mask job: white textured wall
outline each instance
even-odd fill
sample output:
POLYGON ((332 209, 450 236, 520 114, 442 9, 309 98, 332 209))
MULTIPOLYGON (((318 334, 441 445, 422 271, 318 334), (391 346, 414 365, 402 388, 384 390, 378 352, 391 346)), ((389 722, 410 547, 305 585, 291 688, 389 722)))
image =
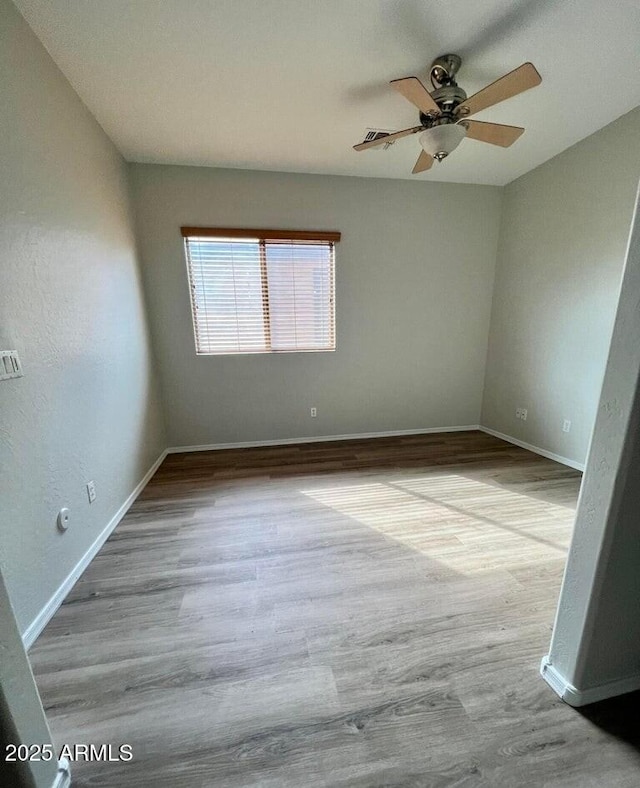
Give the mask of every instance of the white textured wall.
POLYGON ((477 424, 479 420, 500 207, 501 189, 490 187, 151 165, 130 166, 140 245, 155 342, 160 364, 171 445, 219 443, 477 424), (195 357, 181 225, 340 230, 343 236, 336 253, 337 352, 333 353, 195 357), (309 406, 317 406, 318 418, 309 418, 309 406))
POLYGON ((595 417, 614 318, 640 166, 640 109, 635 110, 505 187, 482 415, 484 425, 580 463, 584 462, 595 417), (515 409, 521 406, 529 409, 527 422, 515 419, 515 409), (564 419, 572 421, 570 433, 561 432, 564 419))
POLYGON ((640 596, 640 542, 638 538, 638 513, 640 507, 640 313, 638 307, 640 288, 640 216, 636 216, 635 227, 630 239, 628 256, 599 406, 578 508, 576 522, 560 598, 549 658, 553 670, 582 693, 597 693, 601 698, 640 687, 640 613, 638 603, 640 596))
POLYGON ((48 761, 24 761, 11 768, 11 764, 4 762, 6 744, 43 745, 52 746, 51 736, 31 669, 16 622, 12 606, 0 571, 0 740, 3 749, 0 773, 3 785, 13 788, 51 788, 58 772, 57 759, 48 761))
POLYGON ((164 446, 162 417, 155 385, 128 198, 125 164, 9 0, 0 0, 0 317, 0 347, 19 349, 25 377, 0 383, 0 450, 1 526, 0 561, 21 630, 25 630, 136 485, 164 446), (71 508, 72 526, 64 536, 56 530, 56 514, 63 505, 71 508), (89 507, 84 484, 91 478, 97 483, 98 500, 89 507))

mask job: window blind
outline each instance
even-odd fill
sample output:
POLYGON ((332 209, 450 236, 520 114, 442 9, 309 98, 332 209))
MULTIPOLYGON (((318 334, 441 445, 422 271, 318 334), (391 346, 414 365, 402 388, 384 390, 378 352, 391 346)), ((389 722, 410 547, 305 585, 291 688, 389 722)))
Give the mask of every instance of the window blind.
POLYGON ((183 228, 196 350, 197 354, 227 354, 335 350, 334 278, 336 233, 295 233, 295 238, 287 237, 286 231, 256 231, 256 237, 249 237, 249 231, 183 228), (231 237, 231 233, 248 233, 231 237))

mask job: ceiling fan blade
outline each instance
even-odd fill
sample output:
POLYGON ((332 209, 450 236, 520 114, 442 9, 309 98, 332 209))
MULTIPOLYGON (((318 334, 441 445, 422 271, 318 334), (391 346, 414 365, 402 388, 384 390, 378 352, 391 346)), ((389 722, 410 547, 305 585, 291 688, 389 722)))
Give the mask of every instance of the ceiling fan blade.
POLYGON ((440 115, 441 111, 439 107, 420 80, 416 76, 393 80, 389 83, 408 100, 424 113, 434 116, 440 115))
POLYGON ((532 63, 527 62, 495 81, 460 104, 456 112, 462 117, 467 117, 489 107, 521 93, 540 84, 542 79, 532 63))
POLYGON ((524 128, 507 125, 491 123, 474 120, 463 120, 459 123, 467 128, 467 138, 469 138, 503 147, 508 147, 514 143, 524 132, 524 128))
POLYGON ((412 171, 412 174, 416 174, 430 169, 432 165, 434 160, 432 156, 425 151, 421 151, 421 152, 412 171))
POLYGON ((404 130, 389 134, 374 140, 358 144, 353 146, 354 150, 359 151, 387 143, 418 132, 423 130, 424 126, 416 126, 404 130))

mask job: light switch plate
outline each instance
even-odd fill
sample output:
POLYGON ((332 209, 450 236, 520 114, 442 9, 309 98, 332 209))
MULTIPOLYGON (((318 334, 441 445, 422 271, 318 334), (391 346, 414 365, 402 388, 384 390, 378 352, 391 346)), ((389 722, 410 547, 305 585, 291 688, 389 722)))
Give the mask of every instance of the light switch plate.
POLYGON ((22 377, 23 373, 17 350, 4 350, 0 352, 0 380, 22 377))

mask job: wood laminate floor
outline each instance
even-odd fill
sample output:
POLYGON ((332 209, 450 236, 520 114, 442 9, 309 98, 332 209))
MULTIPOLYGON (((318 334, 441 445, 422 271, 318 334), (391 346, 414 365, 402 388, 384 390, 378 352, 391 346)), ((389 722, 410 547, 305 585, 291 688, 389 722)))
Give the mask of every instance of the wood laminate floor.
POLYGON ((579 712, 561 703, 538 676, 539 661, 547 649, 580 480, 579 473, 478 432, 212 452, 169 456, 74 589, 31 651, 31 660, 56 743, 132 744, 132 763, 74 763, 74 786, 178 788, 421 786, 471 788, 636 788, 640 783, 637 728, 627 722, 635 712, 628 698, 579 712))

